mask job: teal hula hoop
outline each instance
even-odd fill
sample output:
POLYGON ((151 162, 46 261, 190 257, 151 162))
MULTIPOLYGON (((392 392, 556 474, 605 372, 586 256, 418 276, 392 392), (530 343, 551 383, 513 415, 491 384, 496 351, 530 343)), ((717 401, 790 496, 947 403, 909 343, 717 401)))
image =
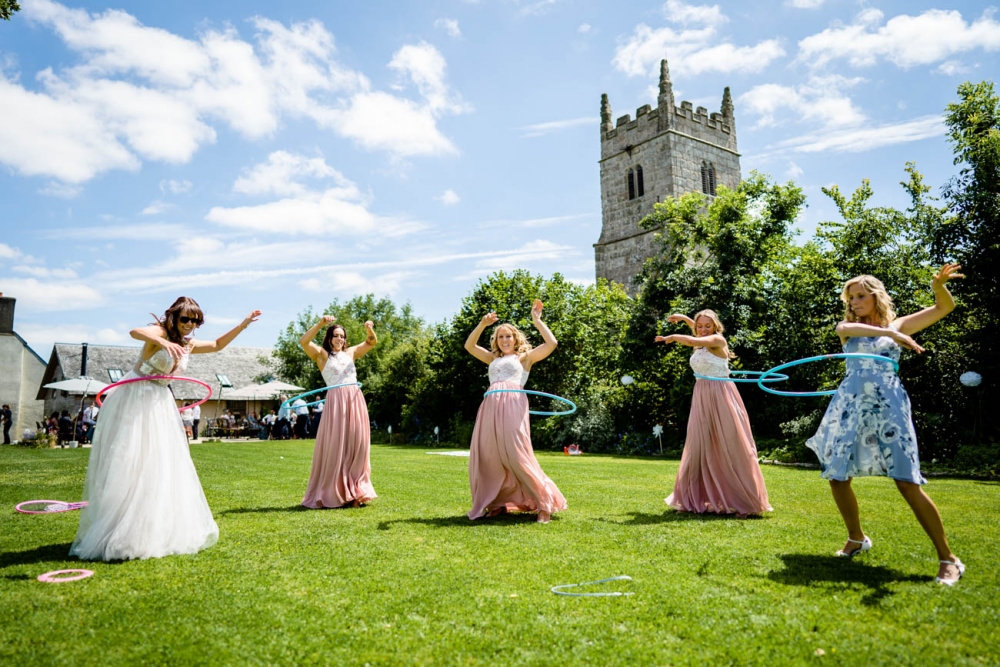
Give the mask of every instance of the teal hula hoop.
POLYGON ((898 362, 888 357, 873 354, 861 353, 834 353, 806 358, 779 365, 765 372, 757 381, 759 388, 769 393, 782 396, 804 397, 827 396, 836 394, 837 390, 830 390, 810 392, 793 392, 776 390, 762 384, 772 375, 778 375, 777 371, 783 370, 795 366, 817 361, 832 359, 872 359, 892 363, 894 370, 898 372, 899 368, 898 362))
POLYGON ((315 401, 299 406, 292 408, 291 403, 302 398, 329 390, 347 386, 354 386, 363 387, 362 383, 358 382, 350 382, 324 387, 303 393, 293 397, 282 403, 279 410, 286 409, 296 409, 316 405, 321 403, 325 403, 325 399, 315 401))
POLYGON ((572 414, 577 411, 577 405, 572 401, 568 399, 544 392, 522 389, 493 389, 484 393, 484 398, 490 394, 501 393, 519 393, 536 395, 553 399, 566 403, 570 406, 569 410, 556 412, 529 410, 529 414, 541 416, 563 416, 572 414))
POLYGON ((760 379, 760 377, 750 378, 733 378, 729 376, 723 377, 705 376, 694 372, 694 378, 715 381, 726 381, 738 383, 778 382, 785 381, 789 379, 787 375, 773 373, 769 371, 762 372, 756 371, 736 370, 738 371, 731 371, 729 375, 753 375, 757 376, 772 375, 774 376, 766 379, 760 379))

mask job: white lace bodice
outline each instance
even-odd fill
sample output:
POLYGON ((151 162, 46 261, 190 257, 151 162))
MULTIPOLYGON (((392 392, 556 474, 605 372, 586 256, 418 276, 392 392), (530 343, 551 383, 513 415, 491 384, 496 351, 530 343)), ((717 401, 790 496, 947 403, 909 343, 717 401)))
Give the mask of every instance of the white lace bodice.
POLYGON ((691 356, 690 360, 690 364, 694 372, 699 375, 714 377, 729 377, 730 373, 727 360, 717 356, 710 351, 707 347, 697 347, 691 356))
POLYGON ((529 375, 529 371, 525 370, 521 364, 519 357, 514 354, 495 358, 489 365, 489 378, 491 384, 501 382, 515 383, 522 387, 525 386, 529 375))
MULTIPOLYGON (((186 351, 179 360, 176 360, 176 368, 174 367, 175 361, 164 348, 159 348, 147 361, 140 358, 136 365, 135 370, 140 376, 157 375, 181 375, 186 370, 188 363, 189 355, 186 351)), ((170 380, 155 380, 154 382, 165 385, 169 384, 170 380)))
POLYGON ((342 351, 335 354, 330 354, 326 363, 321 373, 327 386, 331 386, 344 383, 357 382, 356 366, 351 356, 345 352, 342 351))

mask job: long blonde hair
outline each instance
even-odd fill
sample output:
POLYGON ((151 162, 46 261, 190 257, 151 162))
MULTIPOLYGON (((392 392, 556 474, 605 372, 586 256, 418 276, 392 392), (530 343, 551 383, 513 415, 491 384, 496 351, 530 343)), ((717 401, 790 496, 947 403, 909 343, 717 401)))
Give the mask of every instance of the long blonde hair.
POLYGON ((845 283, 840 297, 845 306, 844 320, 850 322, 856 322, 860 321, 853 312, 850 305, 849 289, 851 285, 859 284, 874 298, 875 310, 881 327, 886 327, 897 317, 892 300, 888 294, 884 285, 878 278, 867 274, 853 277, 845 283))
MULTIPOLYGON (((699 317, 706 317, 712 322, 715 329, 714 333, 722 335, 725 329, 717 314, 712 309, 703 309, 695 314, 692 318, 692 323, 691 327, 693 335, 697 336, 697 331, 695 326, 699 317)), ((726 349, 727 355, 729 359, 735 359, 736 355, 730 350, 727 342, 726 349)))
POLYGON ((503 356, 497 343, 497 338, 501 330, 506 329, 510 330, 513 334, 515 342, 515 353, 520 355, 528 352, 533 348, 523 333, 515 326, 509 323, 503 323, 495 328, 490 338, 490 347, 495 357, 503 356))

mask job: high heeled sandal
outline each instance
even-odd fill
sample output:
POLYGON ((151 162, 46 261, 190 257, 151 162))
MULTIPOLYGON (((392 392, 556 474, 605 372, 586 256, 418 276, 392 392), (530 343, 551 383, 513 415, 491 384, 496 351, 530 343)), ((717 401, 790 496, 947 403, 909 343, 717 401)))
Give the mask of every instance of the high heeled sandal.
POLYGON ((845 552, 844 550, 838 550, 835 555, 838 557, 852 558, 859 553, 872 549, 873 544, 872 540, 867 536, 861 541, 855 540, 848 538, 848 542, 862 545, 859 548, 849 552, 845 552))
POLYGON ((942 585, 952 586, 960 580, 964 575, 966 568, 963 562, 956 557, 954 561, 944 560, 939 561, 940 564, 954 565, 958 568, 959 574, 958 578, 954 579, 945 579, 939 576, 935 578, 935 582, 942 585))

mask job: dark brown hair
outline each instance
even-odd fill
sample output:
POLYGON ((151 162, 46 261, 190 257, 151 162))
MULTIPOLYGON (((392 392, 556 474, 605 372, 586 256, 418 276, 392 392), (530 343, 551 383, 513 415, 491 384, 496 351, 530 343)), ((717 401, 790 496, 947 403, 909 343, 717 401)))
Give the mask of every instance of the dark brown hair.
POLYGON ((166 310, 162 318, 158 317, 154 314, 155 323, 163 327, 167 334, 167 338, 171 342, 182 345, 186 342, 178 329, 179 318, 184 310, 197 316, 200 325, 204 320, 204 315, 197 302, 188 297, 182 296, 177 298, 173 304, 166 310))
POLYGON ((340 324, 332 324, 327 330, 321 347, 329 353, 327 354, 333 354, 334 351, 332 347, 332 338, 337 328, 341 329, 344 333, 345 342, 342 350, 346 350, 347 344, 347 333, 345 327, 340 324))

